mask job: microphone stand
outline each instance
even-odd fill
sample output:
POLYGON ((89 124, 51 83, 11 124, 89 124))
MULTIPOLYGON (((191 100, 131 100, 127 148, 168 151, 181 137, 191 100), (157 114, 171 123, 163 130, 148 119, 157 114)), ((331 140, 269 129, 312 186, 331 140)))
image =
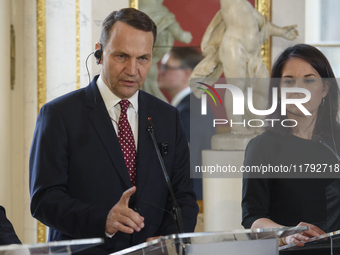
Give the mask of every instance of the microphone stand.
MULTIPOLYGON (((170 192, 173 203, 173 206, 171 211, 171 215, 173 218, 176 224, 179 233, 184 233, 184 230, 183 223, 181 215, 180 208, 175 197, 171 183, 165 167, 164 162, 161 156, 154 134, 153 125, 151 121, 151 117, 148 117, 147 122, 147 131, 149 132, 153 142, 162 170, 167 184, 170 192)), ((183 249, 181 253, 179 251, 180 246, 180 242, 175 240, 177 254, 185 254, 185 245, 182 246, 182 250, 183 249)))
POLYGON ((147 121, 147 129, 153 141, 158 158, 161 165, 162 170, 167 184, 170 192, 173 203, 173 207, 171 212, 172 216, 173 217, 177 227, 179 233, 184 233, 184 229, 180 211, 180 208, 175 197, 171 183, 165 167, 164 162, 161 156, 154 134, 153 125, 151 121, 151 120, 150 116, 147 121))

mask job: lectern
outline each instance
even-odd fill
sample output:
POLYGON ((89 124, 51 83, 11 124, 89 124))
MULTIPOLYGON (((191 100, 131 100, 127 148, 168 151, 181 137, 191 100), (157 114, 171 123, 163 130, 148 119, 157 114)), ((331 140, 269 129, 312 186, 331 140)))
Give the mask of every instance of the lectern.
POLYGON ((338 231, 331 232, 317 237, 311 238, 309 242, 305 243, 303 247, 296 246, 295 244, 286 245, 281 247, 279 247, 280 255, 336 255, 340 255, 340 230, 336 230, 338 231))
POLYGON ((101 238, 94 238, 90 239, 84 239, 65 241, 59 241, 46 243, 32 244, 27 244, 17 245, 19 244, 0 246, 0 255, 48 255, 52 254, 65 255, 69 255, 81 251, 85 250, 103 243, 105 241, 101 238))
POLYGON ((190 255, 188 254, 203 255, 211 254, 218 255, 241 255, 245 254, 260 255, 272 255, 279 254, 278 249, 279 243, 278 238, 309 230, 309 227, 305 227, 301 227, 266 229, 255 229, 237 230, 222 232, 214 232, 192 233, 176 234, 167 236, 148 242, 140 244, 112 254, 110 255, 154 255, 158 254, 181 255, 190 255))

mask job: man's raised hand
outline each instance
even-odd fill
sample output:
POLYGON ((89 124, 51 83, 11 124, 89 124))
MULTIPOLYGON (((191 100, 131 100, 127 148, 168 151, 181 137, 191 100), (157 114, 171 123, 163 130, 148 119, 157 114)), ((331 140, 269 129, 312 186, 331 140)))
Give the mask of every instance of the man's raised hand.
POLYGON ((126 233, 131 234, 135 231, 139 232, 144 226, 144 217, 140 216, 139 214, 128 207, 129 200, 132 195, 136 192, 136 187, 134 186, 123 193, 118 203, 112 207, 107 217, 106 224, 105 232, 111 235, 116 233, 119 231, 126 233))

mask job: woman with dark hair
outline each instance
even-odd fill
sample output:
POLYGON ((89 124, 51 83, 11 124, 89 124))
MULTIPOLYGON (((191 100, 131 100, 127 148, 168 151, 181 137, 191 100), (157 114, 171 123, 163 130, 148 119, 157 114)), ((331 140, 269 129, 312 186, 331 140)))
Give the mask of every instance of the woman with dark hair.
MULTIPOLYGON (((244 166, 290 166, 297 167, 299 171, 305 172, 307 167, 319 165, 326 166, 328 172, 331 167, 339 167, 339 161, 323 144, 312 142, 312 135, 319 135, 337 154, 337 148, 340 148, 339 134, 340 129, 337 121, 339 89, 329 62, 319 50, 309 45, 300 44, 288 48, 279 56, 272 68, 271 78, 280 78, 278 79, 271 79, 269 93, 269 105, 272 105, 273 87, 278 89, 277 98, 278 106, 275 112, 270 115, 267 119, 278 119, 282 121, 274 121, 264 133, 251 140, 248 145, 245 154, 244 166), (281 116, 281 90, 285 87, 297 87, 307 89, 311 95, 310 100, 302 105, 312 114, 307 116, 294 104, 286 104, 286 115, 281 116), (283 119, 290 119, 294 127, 288 127, 281 124, 283 119)), ((285 226, 309 226, 311 230, 283 238, 281 243, 302 246, 312 237, 340 229, 340 183, 337 179, 321 178, 315 173, 310 173, 303 178, 287 179, 285 177, 273 179, 264 179, 243 178, 242 225, 246 228, 275 228, 285 226)), ((307 95, 301 93, 287 93, 287 99, 296 99, 303 98, 307 95)), ((321 177, 330 177, 323 174, 321 177)))

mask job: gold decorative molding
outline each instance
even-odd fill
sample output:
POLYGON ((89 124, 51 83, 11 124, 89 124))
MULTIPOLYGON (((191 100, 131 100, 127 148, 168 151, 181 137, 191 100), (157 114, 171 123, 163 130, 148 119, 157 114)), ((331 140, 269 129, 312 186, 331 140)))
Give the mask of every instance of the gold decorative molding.
POLYGON ((129 7, 133 8, 138 9, 139 5, 139 3, 138 5, 139 0, 129 0, 129 7))
MULTIPOLYGON (((45 0, 36 0, 37 25, 37 79, 38 101, 38 113, 42 106, 46 103, 46 42, 45 37, 46 39, 45 15, 45 0)), ((46 228, 43 224, 38 221, 37 226, 37 243, 46 243, 46 228)))
POLYGON ((38 220, 37 229, 37 234, 38 232, 37 241, 39 243, 45 243, 46 241, 46 226, 40 222, 38 220))
POLYGON ((15 80, 15 34, 14 27, 11 23, 11 46, 10 44, 11 50, 11 60, 10 64, 11 80, 11 90, 14 90, 15 80))
POLYGON ((197 203, 199 207, 199 213, 203 213, 203 207, 204 203, 203 205, 203 200, 197 200, 197 203))
POLYGON ((80 87, 80 24, 79 5, 79 0, 76 0, 76 89, 79 89, 80 87))
MULTIPOLYGON (((255 0, 255 8, 263 15, 267 18, 267 20, 271 21, 271 0, 255 0)), ((264 63, 266 66, 269 72, 270 72, 271 68, 271 36, 261 47, 261 52, 263 59, 264 63)))
POLYGON ((38 103, 38 112, 42 106, 46 103, 46 38, 45 15, 45 0, 36 0, 37 16, 37 69, 38 103))

